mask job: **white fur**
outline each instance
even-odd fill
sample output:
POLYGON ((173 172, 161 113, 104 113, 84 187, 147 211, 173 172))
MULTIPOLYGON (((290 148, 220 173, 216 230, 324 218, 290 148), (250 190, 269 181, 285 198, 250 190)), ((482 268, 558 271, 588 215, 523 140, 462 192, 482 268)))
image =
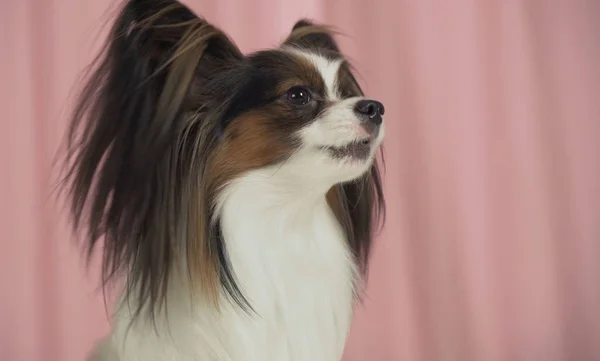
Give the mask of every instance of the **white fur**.
POLYGON ((326 182, 308 186, 291 171, 293 160, 289 166, 275 167, 249 173, 227 186, 222 193, 218 205, 224 237, 235 276, 256 314, 246 314, 225 300, 220 314, 200 303, 191 304, 186 286, 178 279, 169 291, 168 320, 161 313, 156 320, 160 335, 153 333, 152 322, 147 320, 134 323, 127 333, 130 317, 126 305, 118 311, 114 320, 114 329, 110 345, 119 358, 101 358, 97 360, 158 361, 176 360, 289 361, 337 361, 341 357, 352 313, 355 276, 354 265, 341 229, 325 199, 326 182))
MULTIPOLYGON (((356 278, 355 266, 341 228, 325 199, 326 193, 334 184, 351 180, 366 172, 372 161, 355 162, 333 159, 327 152, 318 149, 317 145, 339 145, 361 137, 352 107, 358 98, 340 101, 319 119, 300 132, 304 146, 282 164, 244 174, 225 186, 219 196, 216 207, 231 265, 241 289, 256 313, 247 314, 223 297, 220 312, 196 299, 192 302, 185 275, 174 275, 169 287, 167 313, 158 313, 156 320, 157 334, 151 320, 141 317, 128 328, 132 314, 125 303, 115 312, 113 333, 99 345, 94 356, 97 361, 340 361, 351 319, 356 278)), ((310 54, 330 90, 335 96, 335 75, 340 65, 310 54)), ((383 136, 383 128, 373 145, 372 157, 383 136)))
POLYGON ((337 74, 342 63, 341 59, 330 60, 314 52, 291 49, 290 51, 308 60, 320 73, 324 81, 327 93, 326 93, 328 100, 339 100, 340 96, 336 86, 337 74))

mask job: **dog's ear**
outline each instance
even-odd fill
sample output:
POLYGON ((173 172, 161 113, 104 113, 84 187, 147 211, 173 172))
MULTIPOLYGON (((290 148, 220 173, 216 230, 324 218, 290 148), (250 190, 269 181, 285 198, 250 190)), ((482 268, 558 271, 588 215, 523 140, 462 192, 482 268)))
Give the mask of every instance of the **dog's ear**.
POLYGON ((334 37, 334 31, 328 26, 317 24, 310 20, 306 19, 300 19, 294 26, 291 32, 282 45, 285 46, 292 46, 307 49, 321 53, 326 52, 332 52, 339 53, 339 47, 334 37))
POLYGON ((208 226, 207 206, 198 183, 203 171, 202 153, 198 146, 208 136, 200 120, 191 116, 210 107, 207 84, 244 58, 237 47, 222 31, 200 18, 184 5, 174 0, 130 0, 125 2, 115 21, 102 52, 97 58, 74 110, 67 139, 67 160, 66 181, 75 228, 84 228, 87 251, 91 253, 103 238, 103 281, 107 282, 118 275, 126 275, 128 290, 134 290, 138 312, 147 304, 152 311, 166 295, 167 284, 176 262, 194 269, 190 274, 199 274, 204 288, 217 294, 220 276, 218 250, 209 244, 211 235, 208 226), (182 255, 193 253, 190 260, 178 262, 182 255))
POLYGON ((121 54, 116 54, 122 58, 129 57, 145 64, 154 76, 161 71, 165 71, 169 73, 179 73, 186 69, 196 71, 196 76, 211 75, 244 57, 237 46, 220 30, 195 14, 186 6, 176 0, 131 0, 126 3, 114 27, 111 40, 113 49, 120 48, 121 54))

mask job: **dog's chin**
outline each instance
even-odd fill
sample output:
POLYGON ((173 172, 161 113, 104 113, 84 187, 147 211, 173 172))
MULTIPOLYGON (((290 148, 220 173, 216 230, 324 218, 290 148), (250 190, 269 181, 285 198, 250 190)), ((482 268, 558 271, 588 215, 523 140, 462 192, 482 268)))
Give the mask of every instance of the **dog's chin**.
POLYGON ((359 165, 370 160, 374 146, 370 139, 365 139, 363 140, 359 140, 353 141, 341 146, 329 146, 323 147, 323 150, 329 153, 330 157, 342 163, 346 163, 359 165))
POLYGON ((353 141, 341 146, 323 146, 320 150, 325 153, 331 165, 331 172, 338 177, 339 182, 346 182, 359 178, 367 172, 373 163, 378 145, 374 140, 365 139, 353 141))
POLYGON ((376 153, 380 145, 380 140, 376 139, 367 141, 353 140, 341 145, 306 145, 302 147, 283 163, 276 166, 277 173, 291 176, 292 181, 299 181, 303 184, 307 184, 311 188, 328 190, 332 185, 354 181, 367 173, 374 163, 376 153))

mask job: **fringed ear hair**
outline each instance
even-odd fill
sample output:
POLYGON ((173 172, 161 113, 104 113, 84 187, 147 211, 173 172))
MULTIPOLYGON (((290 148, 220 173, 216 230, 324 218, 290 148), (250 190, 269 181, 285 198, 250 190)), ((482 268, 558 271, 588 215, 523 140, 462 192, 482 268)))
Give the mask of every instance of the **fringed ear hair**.
POLYGON ((165 299, 172 272, 189 271, 191 285, 201 284, 204 294, 216 301, 220 284, 230 282, 232 275, 221 272, 223 253, 218 241, 218 234, 210 224, 210 201, 204 196, 200 180, 203 174, 213 129, 202 117, 216 107, 213 92, 222 90, 209 88, 210 80, 243 59, 243 55, 224 33, 197 16, 181 3, 171 0, 131 0, 126 2, 117 17, 104 48, 96 61, 74 111, 67 140, 68 167, 66 177, 75 229, 84 228, 87 252, 90 256, 103 237, 103 285, 122 274, 126 275, 127 301, 137 304, 137 314, 145 308, 153 314, 165 299))
POLYGON ((373 239, 377 230, 381 229, 385 221, 385 210, 386 210, 381 177, 378 163, 374 162, 370 170, 362 177, 354 181, 340 185, 331 190, 340 204, 334 208, 342 209, 336 214, 345 231, 351 249, 358 265, 358 270, 362 276, 366 277, 368 270, 368 266, 373 239))
POLYGON ((333 36, 336 32, 328 26, 315 24, 311 21, 306 19, 302 19, 295 24, 290 34, 282 44, 282 46, 291 46, 298 47, 322 53, 329 53, 327 52, 339 53, 339 47, 333 36))

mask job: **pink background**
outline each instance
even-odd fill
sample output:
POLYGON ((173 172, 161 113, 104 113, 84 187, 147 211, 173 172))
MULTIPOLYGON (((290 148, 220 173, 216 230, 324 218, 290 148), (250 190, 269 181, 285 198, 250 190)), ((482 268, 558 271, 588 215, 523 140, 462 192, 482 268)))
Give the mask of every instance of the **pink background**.
MULTIPOLYGON (((383 2, 368 0, 210 0, 187 2, 191 7, 227 30, 245 51, 276 45, 300 16, 308 16, 338 26, 347 36, 341 38, 342 47, 354 60, 368 93, 385 102, 388 127, 386 189, 389 208, 388 223, 375 249, 367 298, 357 315, 347 349, 346 361, 587 361, 600 360, 600 2, 592 0, 534 1, 446 1, 402 0, 383 2)), ((79 361, 108 327, 95 272, 83 273, 81 259, 67 228, 64 213, 52 196, 53 162, 64 128, 69 102, 77 76, 97 50, 111 0, 1 0, 0 5, 0 287, 0 361, 79 361)))

